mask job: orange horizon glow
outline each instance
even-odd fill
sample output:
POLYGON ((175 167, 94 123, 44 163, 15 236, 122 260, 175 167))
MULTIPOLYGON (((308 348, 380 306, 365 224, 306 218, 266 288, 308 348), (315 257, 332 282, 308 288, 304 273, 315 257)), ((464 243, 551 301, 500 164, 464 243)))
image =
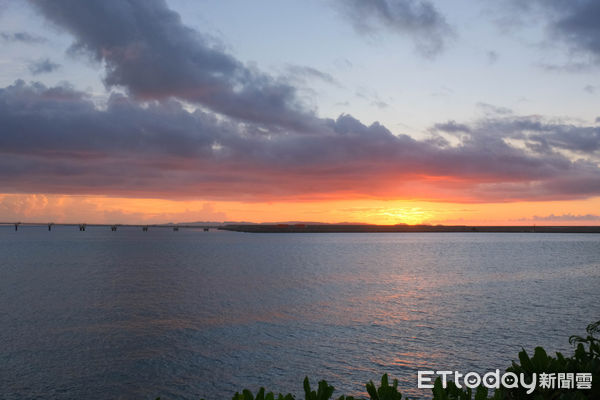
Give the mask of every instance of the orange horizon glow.
POLYGON ((262 223, 292 221, 327 223, 365 223, 385 225, 405 224, 480 225, 600 225, 600 217, 596 214, 600 207, 600 197, 579 200, 511 202, 501 203, 471 203, 406 200, 347 199, 303 201, 242 202, 238 201, 179 200, 77 195, 35 194, 0 194, 0 222, 31 222, 127 224, 140 224, 200 222, 239 222, 262 223))

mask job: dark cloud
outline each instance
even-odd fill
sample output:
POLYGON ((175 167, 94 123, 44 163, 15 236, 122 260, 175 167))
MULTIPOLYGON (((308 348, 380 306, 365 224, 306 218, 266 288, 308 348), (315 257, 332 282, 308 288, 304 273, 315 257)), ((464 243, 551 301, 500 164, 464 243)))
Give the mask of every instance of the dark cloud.
POLYGON ((189 112, 176 100, 152 101, 142 105, 127 96, 113 94, 105 108, 98 109, 86 95, 68 86, 50 87, 18 81, 13 85, 0 90, 0 188, 11 193, 71 193, 176 198, 202 197, 215 199, 262 200, 293 198, 330 198, 338 195, 389 198, 400 196, 432 200, 489 201, 577 198, 600 195, 600 169, 593 162, 571 161, 552 149, 559 148, 581 148, 580 139, 568 141, 562 135, 585 136, 596 128, 554 125, 531 119, 484 120, 467 126, 462 142, 455 146, 439 145, 434 141, 418 141, 406 135, 394 135, 378 122, 367 126, 347 114, 334 120, 324 119, 314 122, 312 131, 281 130, 258 124, 221 119, 209 112, 189 112), (505 138, 518 138, 533 131, 550 137, 543 152, 513 147, 506 142, 505 138), (552 136, 560 133, 561 140, 552 136))
POLYGON ((289 65, 287 69, 288 74, 294 79, 304 81, 314 79, 331 84, 335 86, 340 86, 339 82, 330 74, 308 66, 289 65))
POLYGON ((60 64, 55 63, 50 60, 46 58, 31 62, 28 66, 29 71, 34 75, 37 75, 45 73, 50 73, 60 68, 60 64))
POLYGON ((586 126, 581 126, 565 123, 548 122, 538 117, 507 117, 487 120, 476 127, 475 134, 491 134, 500 135, 506 138, 519 139, 524 141, 531 150, 541 153, 552 153, 562 150, 567 150, 585 155, 595 156, 600 148, 600 127, 586 126))
POLYGON ((600 3, 596 0, 581 0, 575 1, 553 0, 540 2, 544 6, 551 7, 554 15, 550 23, 550 28, 555 35, 565 41, 575 50, 582 51, 591 54, 595 58, 596 62, 600 62, 600 23, 600 3))
POLYGON ((0 32, 0 38, 5 41, 10 42, 35 43, 41 43, 46 42, 46 39, 42 37, 25 32, 0 32))
POLYGON ((459 124, 454 121, 447 121, 449 122, 434 124, 434 130, 440 131, 448 133, 471 133, 471 128, 464 124, 459 124))
POLYGON ((401 34, 409 35, 414 41, 416 50, 421 54, 428 57, 432 57, 443 51, 449 37, 453 36, 453 31, 443 16, 429 0, 334 0, 337 7, 350 19, 357 31, 367 33, 377 31, 382 28, 386 28, 401 34))
POLYGON ((521 28, 534 23, 543 23, 549 38, 552 42, 561 41, 567 45, 572 55, 576 54, 583 55, 583 59, 570 60, 566 65, 545 64, 541 65, 544 69, 552 71, 579 72, 588 70, 590 66, 600 64, 600 26, 598 22, 600 18, 600 3, 596 0, 545 0, 521 1, 512 0, 501 4, 508 7, 507 20, 518 21, 521 28))
POLYGON ((126 88, 136 99, 147 100, 164 99, 174 97, 199 104, 221 114, 234 118, 253 122, 305 129, 310 126, 312 114, 304 109, 297 97, 295 88, 246 66, 226 52, 209 38, 183 24, 179 15, 168 8, 164 0, 129 0, 84 2, 77 0, 30 0, 45 18, 71 33, 75 39, 71 49, 71 53, 84 53, 103 63, 106 74, 104 80, 107 86, 120 86, 126 88))

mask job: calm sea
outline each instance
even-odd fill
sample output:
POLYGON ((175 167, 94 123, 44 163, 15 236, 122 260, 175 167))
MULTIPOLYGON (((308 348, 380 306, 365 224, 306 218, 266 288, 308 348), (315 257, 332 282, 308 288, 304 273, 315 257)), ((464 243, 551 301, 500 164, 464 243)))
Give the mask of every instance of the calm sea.
POLYGON ((399 379, 404 395, 428 398, 431 392, 415 388, 418 369, 486 372, 506 368, 522 348, 530 350, 540 344, 550 351, 571 352, 568 335, 585 333, 585 325, 600 318, 600 235, 586 234, 427 233, 349 234, 250 234, 212 231, 155 229, 121 228, 116 232, 96 226, 80 233, 77 227, 34 228, 1 227, 0 232, 0 399, 178 399, 228 400, 238 390, 263 386, 270 390, 302 394, 302 380, 307 374, 313 382, 324 378, 336 387, 336 394, 364 394, 364 383, 386 372, 399 379))

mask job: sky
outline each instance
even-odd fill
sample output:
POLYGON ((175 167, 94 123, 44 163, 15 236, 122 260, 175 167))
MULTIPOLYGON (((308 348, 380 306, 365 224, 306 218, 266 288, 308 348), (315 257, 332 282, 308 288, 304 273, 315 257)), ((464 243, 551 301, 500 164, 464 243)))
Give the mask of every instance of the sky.
POLYGON ((390 0, 226 0, 27 0, 0 0, 0 222, 156 223, 206 221, 280 222, 291 221, 479 225, 600 225, 600 2, 589 0, 476 1, 390 0))

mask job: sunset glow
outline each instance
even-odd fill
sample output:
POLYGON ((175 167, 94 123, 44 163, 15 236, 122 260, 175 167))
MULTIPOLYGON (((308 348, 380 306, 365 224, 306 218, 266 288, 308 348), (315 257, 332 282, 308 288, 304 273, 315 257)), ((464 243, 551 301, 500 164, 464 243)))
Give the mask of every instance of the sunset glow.
POLYGON ((148 224, 178 222, 288 222, 293 221, 339 223, 370 223, 388 225, 405 224, 484 225, 599 225, 600 219, 594 214, 600 207, 600 198, 566 201, 487 203, 458 203, 393 200, 355 200, 262 202, 205 201, 173 201, 175 200, 41 194, 31 195, 5 194, 0 196, 0 217, 3 221, 72 223, 133 224, 148 224))

